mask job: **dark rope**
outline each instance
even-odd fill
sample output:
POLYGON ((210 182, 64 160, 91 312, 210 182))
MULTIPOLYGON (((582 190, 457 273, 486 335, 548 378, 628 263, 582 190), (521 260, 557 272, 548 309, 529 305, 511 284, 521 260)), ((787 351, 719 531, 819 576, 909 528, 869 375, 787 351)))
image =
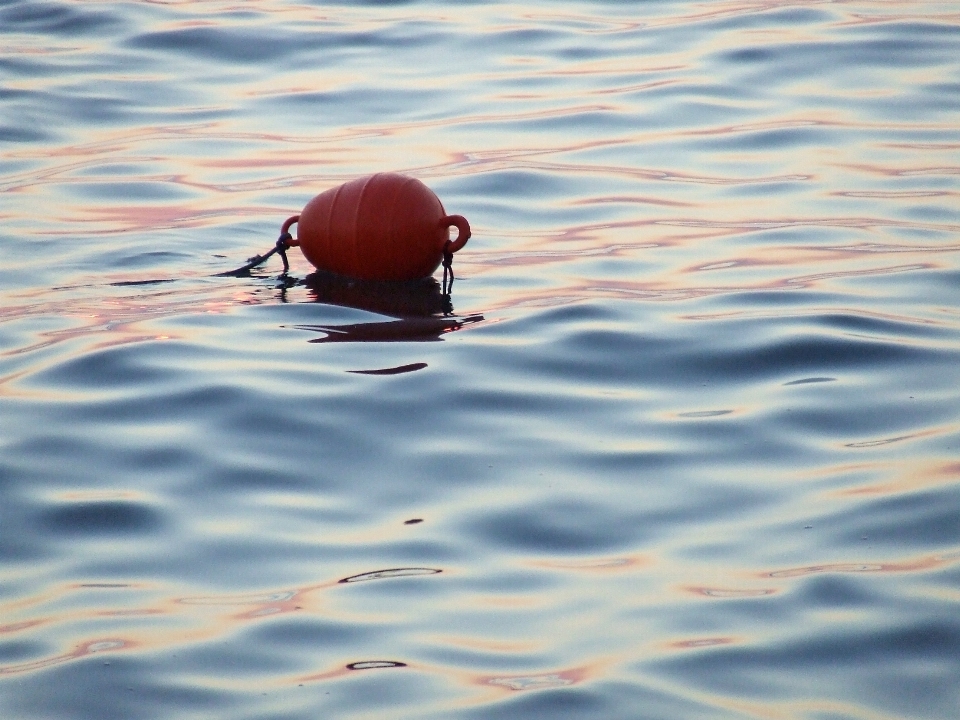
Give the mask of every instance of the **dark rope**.
MULTIPOLYGON (((256 255, 248 259, 246 264, 237 269, 216 274, 216 276, 224 276, 244 277, 249 276, 250 270, 262 264, 274 254, 279 254, 283 263, 283 271, 280 277, 285 278, 289 270, 289 264, 286 252, 292 246, 290 242, 293 238, 289 232, 283 231, 279 237, 274 247, 263 255, 256 255)), ((455 277, 452 265, 453 259, 453 254, 450 249, 449 241, 443 250, 442 264, 443 268, 442 295, 446 298, 450 297, 455 277)))
POLYGON ((262 264, 274 254, 279 254, 283 263, 283 271, 282 276, 285 276, 289 270, 289 264, 286 252, 291 246, 292 235, 288 232, 283 232, 279 237, 274 247, 263 255, 256 255, 248 260, 247 264, 234 270, 220 273, 216 276, 228 276, 243 277, 248 276, 250 270, 262 264))
POLYGON ((453 253, 448 250, 449 244, 443 250, 443 256, 442 265, 444 269, 443 274, 442 295, 449 296, 452 291, 452 287, 454 280, 454 274, 452 266, 453 257, 453 253))

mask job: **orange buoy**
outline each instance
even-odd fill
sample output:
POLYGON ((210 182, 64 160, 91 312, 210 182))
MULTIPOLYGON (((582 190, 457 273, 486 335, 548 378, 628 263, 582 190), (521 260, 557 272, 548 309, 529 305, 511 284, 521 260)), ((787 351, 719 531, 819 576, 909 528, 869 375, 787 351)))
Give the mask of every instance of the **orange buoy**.
POLYGON ((286 237, 286 246, 299 246, 306 259, 318 269, 362 280, 411 280, 425 277, 433 273, 444 259, 464 246, 471 234, 468 221, 460 215, 447 215, 438 197, 418 179, 394 173, 378 173, 356 179, 322 193, 310 200, 299 215, 290 218, 283 224, 281 238, 286 237), (449 237, 449 227, 458 228, 458 236, 452 242, 449 237), (297 223, 297 239, 290 238, 288 230, 297 223))

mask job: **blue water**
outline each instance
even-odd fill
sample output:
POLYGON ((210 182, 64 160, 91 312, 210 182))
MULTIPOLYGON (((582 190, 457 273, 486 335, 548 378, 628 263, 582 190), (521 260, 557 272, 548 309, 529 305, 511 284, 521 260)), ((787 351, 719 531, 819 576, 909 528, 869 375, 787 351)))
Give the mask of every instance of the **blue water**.
POLYGON ((7 2, 0 11, 0 718, 28 719, 586 718, 662 720, 879 720, 960 718, 960 14, 951 2, 798 1, 469 3, 7 2), (248 277, 215 277, 273 246, 281 223, 317 193, 364 174, 390 170, 418 177, 473 226, 448 300, 437 281, 386 289, 317 276, 295 249, 287 282, 275 258, 248 277))

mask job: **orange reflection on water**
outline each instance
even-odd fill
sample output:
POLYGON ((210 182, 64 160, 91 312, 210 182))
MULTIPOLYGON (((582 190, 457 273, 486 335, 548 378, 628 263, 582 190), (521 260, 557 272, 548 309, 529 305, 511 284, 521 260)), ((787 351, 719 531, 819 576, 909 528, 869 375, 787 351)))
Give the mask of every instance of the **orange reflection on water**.
MULTIPOLYGON (((863 269, 805 274, 764 280, 760 279, 749 281, 745 278, 737 278, 726 284, 696 285, 659 278, 639 281, 578 279, 563 286, 515 293, 512 299, 487 305, 484 310, 488 313, 497 308, 550 307, 578 301, 604 298, 617 299, 640 299, 650 301, 679 301, 733 293, 809 289, 818 287, 829 281, 887 275, 939 268, 934 262, 910 265, 884 265, 863 269)), ((522 257, 513 256, 506 262, 499 263, 519 266, 544 265, 550 262, 560 263, 564 259, 556 254, 545 258, 537 253, 522 257)))
MULTIPOLYGON (((17 634, 43 626, 47 627, 68 626, 97 618, 115 618, 119 621, 152 616, 187 619, 187 624, 180 624, 176 633, 171 633, 158 626, 128 631, 122 636, 80 640, 71 651, 51 655, 28 662, 0 666, 0 676, 29 672, 79 659, 98 652, 117 652, 135 649, 154 651, 188 645, 227 635, 235 631, 238 625, 297 611, 321 611, 319 601, 312 594, 339 586, 338 579, 286 591, 235 596, 171 597, 148 606, 136 607, 105 607, 99 596, 92 599, 92 606, 35 617, 0 626, 0 634, 17 634), (249 607, 241 612, 233 611, 238 605, 249 607)), ((91 583, 71 583, 55 589, 47 594, 0 607, 0 616, 20 615, 35 607, 52 604, 56 605, 77 592, 93 590, 126 590, 137 589, 136 585, 128 583, 91 583)), ((120 601, 126 596, 122 594, 115 596, 120 601)))
MULTIPOLYGON (((201 228, 215 225, 215 220, 233 219, 244 217, 278 217, 278 226, 281 219, 292 208, 246 206, 220 206, 204 209, 195 204, 128 204, 112 205, 100 203, 93 205, 85 205, 58 219, 66 223, 84 223, 88 231, 92 230, 90 223, 98 224, 97 232, 101 234, 152 232, 159 230, 177 228, 201 228)), ((202 238, 198 238, 198 247, 202 247, 202 238)), ((211 247, 219 247, 214 238, 211 247)))
POLYGON ((758 720, 810 720, 814 718, 841 718, 845 720, 903 720, 903 716, 890 714, 882 711, 872 710, 850 702, 823 700, 803 700, 797 699, 789 701, 781 698, 768 702, 744 699, 729 695, 725 696, 719 695, 706 695, 702 699, 721 710, 731 713, 736 717, 751 718, 758 720))
POLYGON ((36 618, 34 619, 0 626, 0 634, 11 634, 42 625, 48 620, 41 618, 36 618))
POLYGON ((859 163, 855 164, 845 164, 843 167, 865 173, 885 177, 912 177, 929 176, 960 175, 960 166, 933 165, 929 166, 896 167, 859 163))
MULTIPOLYGON (((843 444, 843 447, 855 449, 881 447, 915 439, 947 434, 938 429, 928 429, 928 430, 902 435, 852 442, 843 444)), ((901 341, 903 345, 908 343, 901 341)))
POLYGON ((609 658, 602 658, 588 664, 584 664, 568 668, 548 669, 538 672, 498 675, 475 675, 464 673, 463 678, 474 685, 497 690, 499 694, 564 687, 580 684, 600 675, 615 662, 609 658))
POLYGON ((588 669, 582 667, 550 673, 544 673, 531 675, 485 676, 478 678, 477 682, 487 685, 503 687, 511 691, 519 691, 538 690, 570 686, 581 682, 589 676, 588 669))
MULTIPOLYGON (((828 490, 823 493, 823 498, 895 495, 911 493, 934 487, 960 482, 960 464, 952 458, 900 461, 888 460, 830 465, 816 470, 806 476, 816 480, 828 479, 844 486, 828 490)), ((926 431, 923 436, 948 437, 958 432, 958 428, 953 425, 947 425, 926 431)))
POLYGON ((665 644, 664 647, 683 650, 705 648, 733 644, 738 642, 737 638, 730 636, 724 636, 722 637, 711 637, 674 641, 665 644))
MULTIPOLYGON (((0 323, 39 317, 54 317, 68 326, 32 333, 32 343, 0 351, 0 357, 11 357, 36 353, 56 345, 77 340, 87 340, 85 346, 76 352, 87 352, 134 343, 167 341, 181 338, 168 332, 162 334, 142 328, 141 323, 186 314, 227 312, 241 305, 259 302, 255 287, 237 287, 233 285, 199 288, 190 281, 196 278, 183 277, 187 287, 158 291, 123 296, 110 285, 145 285, 172 282, 166 278, 146 282, 129 274, 104 277, 95 286, 99 293, 91 296, 84 293, 85 285, 40 290, 11 299, 20 302, 0 308, 0 323)), ((16 386, 17 382, 46 367, 41 365, 0 377, 0 397, 42 397, 45 392, 16 386)))
POLYGON ((339 678, 343 678, 351 675, 353 671, 345 665, 338 665, 327 670, 296 678, 295 682, 301 683, 333 680, 339 678))
POLYGON ((845 190, 832 192, 830 194, 836 196, 856 198, 893 199, 904 199, 940 197, 960 197, 960 193, 951 191, 937 190, 890 191, 859 191, 845 190))
POLYGON ((525 563, 531 566, 554 570, 570 570, 594 573, 617 573, 652 566, 656 562, 651 555, 643 554, 638 555, 572 560, 536 559, 525 563))
MULTIPOLYGON (((422 664, 410 665, 413 669, 449 678, 464 687, 477 691, 456 701, 456 709, 468 710, 489 702, 496 702, 507 696, 520 692, 544 690, 574 686, 602 676, 618 663, 624 661, 623 657, 602 657, 589 662, 566 668, 549 667, 522 673, 515 672, 507 674, 481 674, 448 666, 429 666, 422 664)), ((315 677, 321 679, 345 675, 343 671, 333 670, 315 677)))
POLYGON ((472 636, 457 636, 443 635, 445 636, 434 636, 438 644, 447 645, 459 648, 484 652, 505 653, 530 653, 542 650, 544 643, 540 641, 527 640, 523 641, 516 640, 511 641, 472 636))
POLYGON ((459 700, 457 706, 466 709, 485 702, 490 702, 514 693, 567 687, 583 683, 601 676, 623 658, 604 657, 589 663, 567 668, 549 668, 522 673, 500 674, 480 674, 448 665, 438 666, 424 664, 382 660, 339 664, 321 671, 291 679, 290 683, 316 682, 347 679, 358 670, 384 670, 398 667, 451 679, 463 686, 472 688, 481 692, 459 700))
POLYGON ((780 591, 775 588, 759 588, 755 589, 735 588, 726 588, 699 586, 690 586, 682 588, 685 592, 710 598, 725 599, 737 599, 768 596, 775 594, 780 591))
POLYGON ((60 655, 45 658, 31 662, 4 666, 0 666, 0 675, 10 675, 33 671, 70 661, 80 659, 99 652, 113 652, 126 651, 139 647, 138 643, 127 639, 119 638, 103 638, 85 642, 78 645, 71 651, 60 655))
POLYGON ((875 563, 835 563, 809 566, 758 573, 758 577, 789 578, 802 577, 818 574, 835 573, 902 573, 934 570, 960 562, 960 556, 952 555, 931 555, 899 562, 875 563))
POLYGON ((596 198, 582 198, 569 201, 568 204, 572 206, 583 206, 613 204, 623 204, 650 205, 670 207, 694 207, 698 206, 694 203, 668 198, 659 198, 654 196, 624 195, 612 195, 596 198))
MULTIPOLYGON (((907 493, 947 484, 954 484, 960 482, 960 462, 948 461, 931 463, 906 463, 893 479, 839 490, 834 493, 839 496, 884 495, 894 495, 907 493)), ((951 428, 949 433, 935 433, 945 435, 955 433, 957 428, 951 428)))
POLYGON ((305 610, 320 610, 319 601, 311 597, 314 593, 335 587, 339 584, 339 580, 334 580, 289 590, 259 594, 251 594, 235 596, 205 596, 180 598, 173 601, 176 605, 218 607, 249 606, 249 609, 237 613, 232 612, 222 616, 222 620, 232 625, 233 621, 247 621, 305 610))

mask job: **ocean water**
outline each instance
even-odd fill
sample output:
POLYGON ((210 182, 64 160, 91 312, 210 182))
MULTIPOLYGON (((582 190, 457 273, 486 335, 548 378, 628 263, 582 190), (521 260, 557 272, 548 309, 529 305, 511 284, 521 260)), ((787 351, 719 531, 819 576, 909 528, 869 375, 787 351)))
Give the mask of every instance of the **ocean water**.
POLYGON ((605 720, 948 720, 960 717, 960 7, 948 2, 753 0, 516 3, 4 0, 0 9, 0 717, 7 719, 601 718, 605 720), (321 190, 385 169, 416 176, 474 227, 447 298, 438 280, 387 288, 317 275, 295 249, 287 279, 275 258, 247 277, 217 277, 273 246, 281 223, 321 190))

